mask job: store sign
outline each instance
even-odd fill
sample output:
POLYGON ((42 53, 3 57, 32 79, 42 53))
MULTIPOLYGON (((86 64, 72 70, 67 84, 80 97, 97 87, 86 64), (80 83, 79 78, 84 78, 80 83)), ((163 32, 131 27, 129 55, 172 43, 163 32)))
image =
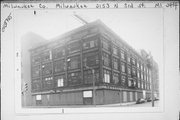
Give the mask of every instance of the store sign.
POLYGON ((83 97, 86 98, 88 97, 92 97, 92 91, 83 91, 83 97))
POLYGON ((36 100, 41 100, 41 95, 36 95, 36 100))

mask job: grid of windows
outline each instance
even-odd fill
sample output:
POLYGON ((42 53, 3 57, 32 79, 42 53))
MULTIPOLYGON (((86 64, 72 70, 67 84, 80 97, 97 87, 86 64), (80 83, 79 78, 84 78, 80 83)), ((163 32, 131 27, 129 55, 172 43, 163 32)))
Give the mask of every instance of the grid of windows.
POLYGON ((120 83, 124 86, 131 86, 136 85, 135 77, 137 76, 138 79, 141 79, 141 81, 137 81, 138 88, 147 88, 148 90, 148 85, 146 85, 148 80, 148 75, 149 75, 147 66, 138 57, 133 55, 133 54, 128 52, 128 48, 123 47, 119 48, 114 44, 107 40, 109 39, 102 38, 101 40, 102 54, 100 54, 98 49, 94 49, 98 47, 98 38, 93 35, 88 36, 90 37, 83 37, 83 41, 73 41, 68 42, 66 46, 58 46, 54 48, 47 48, 42 54, 38 53, 33 53, 31 59, 32 65, 31 70, 32 68, 32 79, 42 78, 40 82, 36 80, 32 83, 32 88, 35 90, 42 88, 61 87, 70 85, 71 86, 81 84, 82 80, 81 73, 83 73, 83 79, 85 84, 92 84, 92 70, 88 70, 86 66, 91 67, 98 69, 95 73, 95 80, 99 82, 100 71, 103 75, 102 77, 104 83, 111 83, 116 84, 120 83), (104 66, 102 67, 103 71, 98 68, 100 62, 99 59, 100 55, 102 55, 102 63, 104 66), (87 51, 82 51, 81 55, 77 54, 71 54, 80 51, 82 46, 82 50, 86 50, 87 51), (81 59, 83 66, 83 72, 76 72, 72 71, 80 71, 81 65, 81 59), (63 72, 67 72, 67 81, 64 74, 66 74, 63 72), (88 49, 92 49, 96 52, 92 52, 92 50, 88 51, 88 49), (111 49, 113 55, 109 54, 111 49), (119 73, 116 71, 120 70, 121 78, 119 73), (54 76, 54 83, 51 81, 54 76), (65 61, 65 56, 67 56, 67 61, 65 61), (145 83, 144 84, 139 83, 141 82, 143 83, 143 79, 145 83), (58 75, 62 73, 64 75, 58 75), (127 79, 131 77, 133 79, 127 79), (111 67, 113 68, 108 71, 111 67), (112 74, 111 76, 111 72, 113 72, 112 74), (112 76, 112 81, 111 79, 112 76))

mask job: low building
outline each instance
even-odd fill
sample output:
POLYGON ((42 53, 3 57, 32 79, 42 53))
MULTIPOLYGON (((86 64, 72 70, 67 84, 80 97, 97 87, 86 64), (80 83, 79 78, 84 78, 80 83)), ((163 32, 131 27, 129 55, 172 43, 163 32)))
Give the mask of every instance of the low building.
POLYGON ((31 64, 29 67, 31 72, 30 73, 31 77, 30 80, 31 84, 31 88, 32 106, 40 105, 45 106, 77 105, 89 105, 94 104, 98 105, 120 103, 133 102, 140 98, 146 98, 151 96, 151 80, 150 73, 151 71, 148 67, 148 63, 147 58, 142 57, 142 56, 104 24, 98 20, 97 21, 90 23, 64 34, 54 39, 39 45, 30 49, 29 52, 31 64))

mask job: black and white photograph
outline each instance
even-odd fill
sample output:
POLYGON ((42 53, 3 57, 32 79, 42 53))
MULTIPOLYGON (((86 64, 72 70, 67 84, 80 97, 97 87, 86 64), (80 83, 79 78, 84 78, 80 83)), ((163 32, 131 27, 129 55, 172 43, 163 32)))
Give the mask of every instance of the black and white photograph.
MULTIPOLYGON (((155 4, 157 8, 132 8, 137 4, 129 3, 119 4, 127 7, 121 8, 106 8, 108 5, 119 5, 115 3, 108 3, 103 6, 98 2, 94 9, 86 6, 96 5, 90 2, 83 5, 83 3, 75 3, 52 3, 46 4, 40 3, 23 5, 27 7, 38 5, 39 9, 33 8, 24 9, 19 5, 10 6, 14 9, 2 14, 5 19, 2 28, 2 38, 7 40, 0 43, 2 47, 7 49, 1 49, 2 53, 2 58, 1 63, 5 62, 8 67, 2 64, 2 77, 1 82, 2 88, 8 92, 12 91, 12 94, 7 94, 3 91, 3 96, 9 99, 13 98, 11 102, 2 99, 3 111, 5 106, 12 106, 16 119, 27 116, 31 117, 35 116, 40 119, 41 115, 49 116, 45 120, 52 117, 57 118, 66 114, 65 118, 68 119, 68 115, 74 116, 79 115, 81 120, 87 114, 103 117, 107 116, 112 119, 112 115, 117 114, 116 118, 122 119, 129 118, 134 119, 134 116, 139 119, 147 118, 147 120, 157 120, 155 114, 160 116, 159 119, 171 119, 165 112, 176 110, 180 105, 177 101, 179 94, 175 92, 176 86, 180 87, 180 82, 177 83, 178 75, 175 68, 179 69, 177 58, 177 21, 174 20, 176 14, 172 14, 172 17, 167 16, 171 13, 166 9, 158 7, 159 3, 155 4), (84 7, 86 8, 66 8, 70 4, 84 7), (56 8, 51 7, 56 4, 56 8), (168 107, 172 105, 178 107, 168 107)), ((2 7, 8 8, 8 4, 2 7)))
POLYGON ((160 94, 159 85, 163 78, 163 27, 162 10, 155 10, 151 9, 145 10, 125 10, 120 10, 56 10, 40 11, 42 10, 18 11, 15 23, 17 38, 21 40, 21 93, 22 107, 100 107, 102 106, 107 107, 111 106, 118 107, 160 107, 160 94))

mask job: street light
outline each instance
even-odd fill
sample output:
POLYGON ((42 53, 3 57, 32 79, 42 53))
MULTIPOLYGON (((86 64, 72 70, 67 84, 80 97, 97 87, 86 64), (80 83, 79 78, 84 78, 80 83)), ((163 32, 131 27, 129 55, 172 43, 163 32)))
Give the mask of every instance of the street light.
POLYGON ((95 70, 93 68, 86 65, 87 59, 85 58, 84 62, 85 64, 83 65, 87 68, 92 70, 92 75, 93 89, 93 105, 96 105, 96 101, 95 88, 95 77, 94 79, 95 75, 95 70))

